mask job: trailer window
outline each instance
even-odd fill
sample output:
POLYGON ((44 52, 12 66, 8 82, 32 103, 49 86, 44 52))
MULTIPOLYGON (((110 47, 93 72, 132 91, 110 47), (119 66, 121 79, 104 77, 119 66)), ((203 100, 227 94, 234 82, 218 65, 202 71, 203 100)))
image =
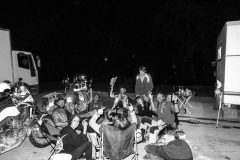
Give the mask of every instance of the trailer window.
POLYGON ((29 69, 29 62, 28 55, 22 54, 24 53, 21 53, 17 54, 18 61, 18 65, 20 68, 29 69))

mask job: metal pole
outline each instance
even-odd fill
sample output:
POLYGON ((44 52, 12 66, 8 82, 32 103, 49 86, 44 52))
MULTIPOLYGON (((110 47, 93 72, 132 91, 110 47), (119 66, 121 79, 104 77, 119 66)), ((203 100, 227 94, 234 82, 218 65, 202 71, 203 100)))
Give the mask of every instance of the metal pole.
POLYGON ((220 94, 219 99, 219 106, 217 120, 216 127, 217 129, 218 125, 220 113, 222 106, 222 94, 220 94))

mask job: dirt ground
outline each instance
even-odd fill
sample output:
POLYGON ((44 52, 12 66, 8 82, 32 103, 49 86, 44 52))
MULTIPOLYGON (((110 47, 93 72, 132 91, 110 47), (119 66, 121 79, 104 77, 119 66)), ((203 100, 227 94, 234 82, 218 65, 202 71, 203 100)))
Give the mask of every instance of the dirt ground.
MULTIPOLYGON (((239 121, 234 122, 224 121, 219 121, 219 126, 217 129, 215 126, 217 114, 217 111, 212 109, 214 104, 214 98, 210 97, 193 97, 190 101, 190 103, 193 107, 188 106, 190 113, 185 114, 184 115, 182 111, 179 116, 180 122, 180 126, 186 134, 186 140, 189 144, 191 146, 194 157, 194 160, 240 160, 240 135, 239 137, 240 129, 240 125, 239 121)), ((51 147, 41 148, 37 148, 32 145, 27 138, 22 145, 15 149, 1 155, 0 156, 0 160, 47 160, 50 155, 51 147)), ((145 154, 144 147, 147 143, 142 143, 138 145, 139 151, 139 160, 142 160, 145 154)))

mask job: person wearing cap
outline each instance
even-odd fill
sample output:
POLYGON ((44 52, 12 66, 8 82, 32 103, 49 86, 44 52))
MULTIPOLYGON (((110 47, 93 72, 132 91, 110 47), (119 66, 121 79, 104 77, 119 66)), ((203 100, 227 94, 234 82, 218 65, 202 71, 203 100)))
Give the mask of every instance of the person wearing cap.
POLYGON ((55 124, 57 128, 61 130, 64 127, 68 125, 68 119, 65 109, 64 111, 65 102, 63 98, 62 97, 56 100, 55 101, 55 107, 52 112, 52 117, 55 124))
POLYGON ((145 66, 141 66, 140 68, 139 66, 139 73, 136 77, 135 89, 135 93, 136 97, 139 96, 148 96, 149 94, 153 89, 153 83, 152 78, 150 74, 146 73, 146 68, 145 66))
POLYGON ((167 126, 163 128, 160 133, 159 132, 160 138, 159 143, 155 144, 149 144, 145 146, 144 150, 148 153, 142 158, 146 159, 150 159, 167 160, 193 160, 193 157, 191 149, 187 142, 179 138, 179 136, 175 130, 170 126, 167 126))

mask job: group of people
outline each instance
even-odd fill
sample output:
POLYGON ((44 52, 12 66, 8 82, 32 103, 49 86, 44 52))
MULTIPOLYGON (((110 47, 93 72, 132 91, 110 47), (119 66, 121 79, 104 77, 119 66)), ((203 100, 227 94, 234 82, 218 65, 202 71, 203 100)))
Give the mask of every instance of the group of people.
MULTIPOLYGON (((193 159, 191 150, 187 143, 179 138, 178 131, 178 121, 177 114, 179 113, 178 98, 173 94, 169 94, 165 95, 161 93, 157 93, 156 98, 152 95, 153 84, 151 75, 146 73, 146 68, 143 66, 139 68, 139 73, 136 78, 135 89, 135 99, 129 97, 126 92, 126 88, 121 87, 118 94, 113 93, 113 85, 110 86, 110 97, 114 98, 112 106, 104 106, 100 99, 100 95, 96 94, 87 101, 81 100, 81 93, 77 96, 78 101, 76 104, 74 94, 68 94, 63 98, 58 98, 55 103, 56 107, 50 112, 56 125, 60 130, 60 136, 63 137, 63 152, 72 155, 72 160, 77 160, 85 153, 86 159, 98 158, 98 155, 96 154, 94 158, 92 156, 92 148, 97 153, 99 152, 99 145, 98 138, 103 131, 110 126, 118 130, 125 130, 132 126, 141 131, 142 139, 137 143, 147 142, 145 149, 147 153, 144 157, 146 159, 150 159, 154 157, 161 158, 165 160, 189 160, 193 159)), ((113 156, 115 160, 119 158, 115 156, 113 156)))

